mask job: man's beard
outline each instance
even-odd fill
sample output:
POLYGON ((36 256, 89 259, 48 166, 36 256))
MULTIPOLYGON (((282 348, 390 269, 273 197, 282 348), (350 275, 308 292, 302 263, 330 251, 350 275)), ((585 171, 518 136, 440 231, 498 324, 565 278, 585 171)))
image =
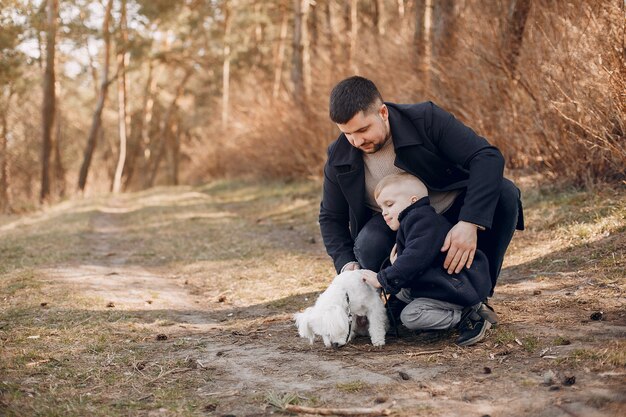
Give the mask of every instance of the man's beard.
POLYGON ((381 149, 387 144, 391 137, 390 132, 387 132, 386 136, 383 142, 379 143, 375 145, 374 146, 373 150, 365 152, 365 153, 372 154, 377 152, 381 149))

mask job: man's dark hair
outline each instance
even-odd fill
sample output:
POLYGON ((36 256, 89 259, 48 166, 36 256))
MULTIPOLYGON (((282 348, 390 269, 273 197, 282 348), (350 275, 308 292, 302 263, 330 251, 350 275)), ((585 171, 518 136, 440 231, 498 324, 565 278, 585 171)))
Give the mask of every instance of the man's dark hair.
POLYGON ((382 96, 373 82, 363 77, 357 76, 352 76, 338 83, 333 89, 330 95, 330 117, 332 121, 338 124, 345 124, 355 116, 360 111, 366 112, 373 105, 378 102, 383 103, 382 96))

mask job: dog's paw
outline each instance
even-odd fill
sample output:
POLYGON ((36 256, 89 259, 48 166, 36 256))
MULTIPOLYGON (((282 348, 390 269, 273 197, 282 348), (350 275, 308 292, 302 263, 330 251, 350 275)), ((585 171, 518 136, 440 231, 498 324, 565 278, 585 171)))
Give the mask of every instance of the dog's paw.
POLYGON ((384 346, 385 345, 385 341, 384 339, 382 340, 372 340, 372 342, 373 346, 378 347, 384 346))

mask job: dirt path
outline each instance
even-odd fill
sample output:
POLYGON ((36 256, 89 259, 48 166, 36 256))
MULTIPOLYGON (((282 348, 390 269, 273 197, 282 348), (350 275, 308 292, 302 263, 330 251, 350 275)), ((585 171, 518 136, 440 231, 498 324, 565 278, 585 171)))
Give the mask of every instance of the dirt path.
MULTIPOLYGON (((138 325, 155 335, 164 334, 168 340, 145 340, 156 357, 140 363, 142 367, 155 366, 167 360, 190 365, 157 374, 155 381, 178 383, 194 379, 193 389, 180 394, 200 398, 205 406, 200 414, 247 416, 275 413, 267 398, 284 398, 285 393, 297 395, 303 403, 312 406, 390 408, 397 416, 599 416, 622 415, 626 410, 626 369, 605 366, 612 356, 585 357, 590 349, 624 340, 626 325, 623 297, 604 301, 585 284, 588 275, 575 274, 551 280, 519 280, 531 267, 515 266, 504 270, 497 296, 493 300, 504 323, 485 342, 470 348, 454 347, 452 337, 432 341, 404 330, 399 340, 389 336, 386 347, 375 349, 363 338, 340 350, 325 349, 321 343, 310 345, 298 337, 290 316, 301 307, 312 304, 317 293, 297 294, 272 301, 270 291, 259 287, 258 302, 243 302, 219 295, 228 293, 232 279, 226 270, 203 269, 200 282, 195 275, 163 266, 146 266, 132 256, 139 244, 129 241, 121 224, 130 209, 124 201, 113 201, 91 215, 89 233, 82 237, 86 256, 79 261, 44 270, 48 278, 67 287, 67 291, 94 301, 94 309, 144 317, 138 325), (604 309, 606 320, 595 322, 587 319, 596 309, 604 309)), ((271 225, 271 238, 290 248, 302 246, 318 263, 321 250, 320 242, 309 242, 290 227, 271 225)), ((140 415, 169 415, 166 409, 152 410, 150 390, 131 395, 133 401, 147 404, 140 415)), ((252 220, 253 227, 265 227, 262 222, 252 220)), ((257 232, 246 227, 247 238, 257 232)), ((243 286, 248 276, 241 276, 243 286)))

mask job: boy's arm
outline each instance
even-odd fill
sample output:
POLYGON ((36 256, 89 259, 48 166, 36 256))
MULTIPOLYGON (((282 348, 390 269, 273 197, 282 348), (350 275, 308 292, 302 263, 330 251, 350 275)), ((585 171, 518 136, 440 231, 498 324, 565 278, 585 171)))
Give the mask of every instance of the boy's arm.
POLYGON ((409 226, 405 236, 405 247, 402 253, 397 258, 393 265, 380 271, 377 275, 377 279, 381 285, 389 293, 395 294, 403 288, 410 287, 413 281, 419 278, 423 272, 433 264, 439 253, 439 249, 443 242, 443 238, 438 230, 441 223, 436 219, 436 215, 433 210, 433 216, 421 216, 409 226))

